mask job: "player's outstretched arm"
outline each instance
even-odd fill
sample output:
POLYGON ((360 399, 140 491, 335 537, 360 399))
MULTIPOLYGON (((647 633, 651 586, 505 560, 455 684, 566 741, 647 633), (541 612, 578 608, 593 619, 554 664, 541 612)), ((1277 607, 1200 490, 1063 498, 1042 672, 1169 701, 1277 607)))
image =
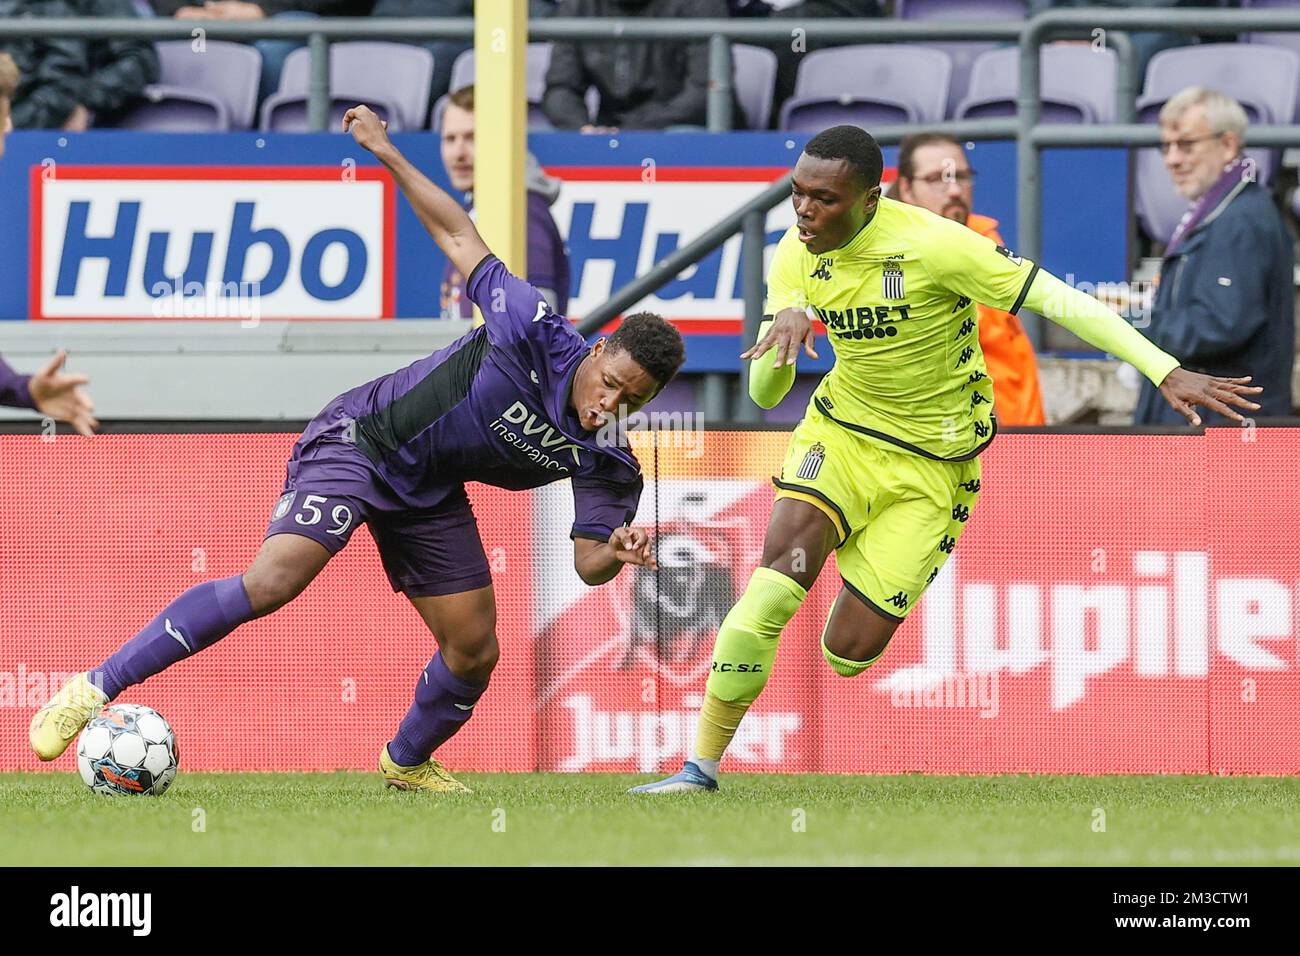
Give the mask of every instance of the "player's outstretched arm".
POLYGON ((422 223, 439 247, 463 276, 469 277, 473 269, 490 253, 467 213, 452 197, 433 183, 401 154, 388 137, 387 124, 366 106, 360 105, 347 111, 343 118, 343 130, 352 134, 356 142, 376 156, 388 169, 422 223))
POLYGON ((615 529, 606 544, 587 538, 574 539, 575 569, 585 584, 592 586, 603 584, 614 578, 625 564, 640 565, 656 571, 658 567, 646 532, 640 528, 621 527, 615 529))
POLYGON ((1194 406, 1202 406, 1240 423, 1244 417, 1230 406, 1250 411, 1261 407, 1246 396, 1261 394, 1262 387, 1248 385, 1251 377, 1223 378, 1190 371, 1179 367, 1177 359, 1161 350, 1128 322, 1094 298, 1040 269, 1035 276, 1024 301, 1029 308, 1046 316, 1098 348, 1132 364, 1159 388, 1165 400, 1194 426, 1202 424, 1194 406))

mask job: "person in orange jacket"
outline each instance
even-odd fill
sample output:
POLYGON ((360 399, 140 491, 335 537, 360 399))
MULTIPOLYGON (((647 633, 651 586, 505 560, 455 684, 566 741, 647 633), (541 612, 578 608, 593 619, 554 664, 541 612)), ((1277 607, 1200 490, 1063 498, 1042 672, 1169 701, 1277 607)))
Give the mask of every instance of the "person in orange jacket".
MULTIPOLYGON (((891 196, 909 204, 923 207, 937 214, 964 224, 999 245, 1004 245, 994 218, 972 213, 974 172, 959 141, 939 133, 918 133, 905 138, 901 144, 897 163, 898 177, 891 190, 891 196)), ((994 408, 1000 425, 1044 425, 1045 419, 1033 345, 1016 317, 1006 312, 980 305, 978 309, 979 340, 994 387, 994 408)))

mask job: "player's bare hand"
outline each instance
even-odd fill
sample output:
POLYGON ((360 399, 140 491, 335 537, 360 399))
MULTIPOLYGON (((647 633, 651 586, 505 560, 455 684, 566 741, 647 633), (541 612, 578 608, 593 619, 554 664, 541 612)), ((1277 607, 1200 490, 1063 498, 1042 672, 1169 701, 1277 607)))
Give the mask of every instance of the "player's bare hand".
POLYGON ((1196 427, 1203 423, 1193 407, 1200 405, 1238 422, 1244 422, 1243 416, 1228 406, 1232 405, 1250 412, 1259 409, 1260 405, 1250 400, 1247 396, 1260 394, 1264 388, 1257 386, 1250 386, 1251 376, 1224 378, 1195 372, 1179 367, 1170 372, 1160 386, 1160 391, 1168 403, 1196 427))
POLYGON ((69 423, 80 434, 90 437, 99 426, 99 422, 93 417, 94 404, 87 392, 81 387, 90 381, 85 374, 69 374, 61 371, 67 357, 66 350, 60 350, 46 367, 31 376, 28 386, 34 405, 39 412, 51 418, 69 423))
POLYGON ((387 122, 382 120, 366 105, 359 105, 348 110, 343 116, 342 127, 344 132, 350 132, 357 143, 371 152, 376 152, 390 142, 387 132, 387 122))
POLYGON ((614 549, 616 558, 621 562, 645 567, 651 570, 658 570, 658 566, 651 547, 648 532, 639 528, 621 527, 614 530, 608 542, 614 549))
POLYGON ((753 346, 741 354, 742 359, 759 359, 771 349, 776 348, 775 368, 794 364, 801 344, 806 355, 813 359, 819 358, 814 348, 815 336, 811 321, 805 310, 791 308, 780 312, 767 333, 753 346))

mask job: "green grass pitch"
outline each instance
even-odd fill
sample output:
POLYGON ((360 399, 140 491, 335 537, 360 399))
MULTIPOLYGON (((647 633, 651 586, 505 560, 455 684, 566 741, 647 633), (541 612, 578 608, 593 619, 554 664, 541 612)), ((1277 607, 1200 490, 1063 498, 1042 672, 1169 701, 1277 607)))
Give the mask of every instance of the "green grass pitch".
POLYGON ((281 774, 182 774, 167 794, 157 799, 100 797, 87 790, 74 773, 0 773, 0 865, 649 865, 735 864, 838 865, 1243 865, 1300 863, 1300 780, 1292 778, 1190 777, 727 775, 721 794, 653 798, 628 796, 624 788, 652 777, 602 774, 462 774, 475 793, 448 798, 385 790, 377 773, 281 774))

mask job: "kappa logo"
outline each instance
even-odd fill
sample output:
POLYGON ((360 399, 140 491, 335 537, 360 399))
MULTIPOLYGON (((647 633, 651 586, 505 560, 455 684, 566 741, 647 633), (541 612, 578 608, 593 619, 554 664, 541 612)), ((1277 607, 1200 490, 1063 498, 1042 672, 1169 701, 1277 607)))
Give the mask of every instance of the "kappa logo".
POLYGON ((809 278, 815 278, 826 281, 830 281, 833 278, 828 268, 834 263, 832 258, 821 257, 818 261, 816 269, 810 274, 809 278))
POLYGON ((1013 264, 1017 266, 1022 265, 1024 261, 1022 257, 1018 256, 1007 247, 1000 245, 996 247, 996 252, 1009 260, 1013 264))
POLYGON ((798 478, 806 480, 812 480, 816 478, 825 459, 826 453, 825 446, 819 442, 812 445, 807 452, 796 473, 798 478))

